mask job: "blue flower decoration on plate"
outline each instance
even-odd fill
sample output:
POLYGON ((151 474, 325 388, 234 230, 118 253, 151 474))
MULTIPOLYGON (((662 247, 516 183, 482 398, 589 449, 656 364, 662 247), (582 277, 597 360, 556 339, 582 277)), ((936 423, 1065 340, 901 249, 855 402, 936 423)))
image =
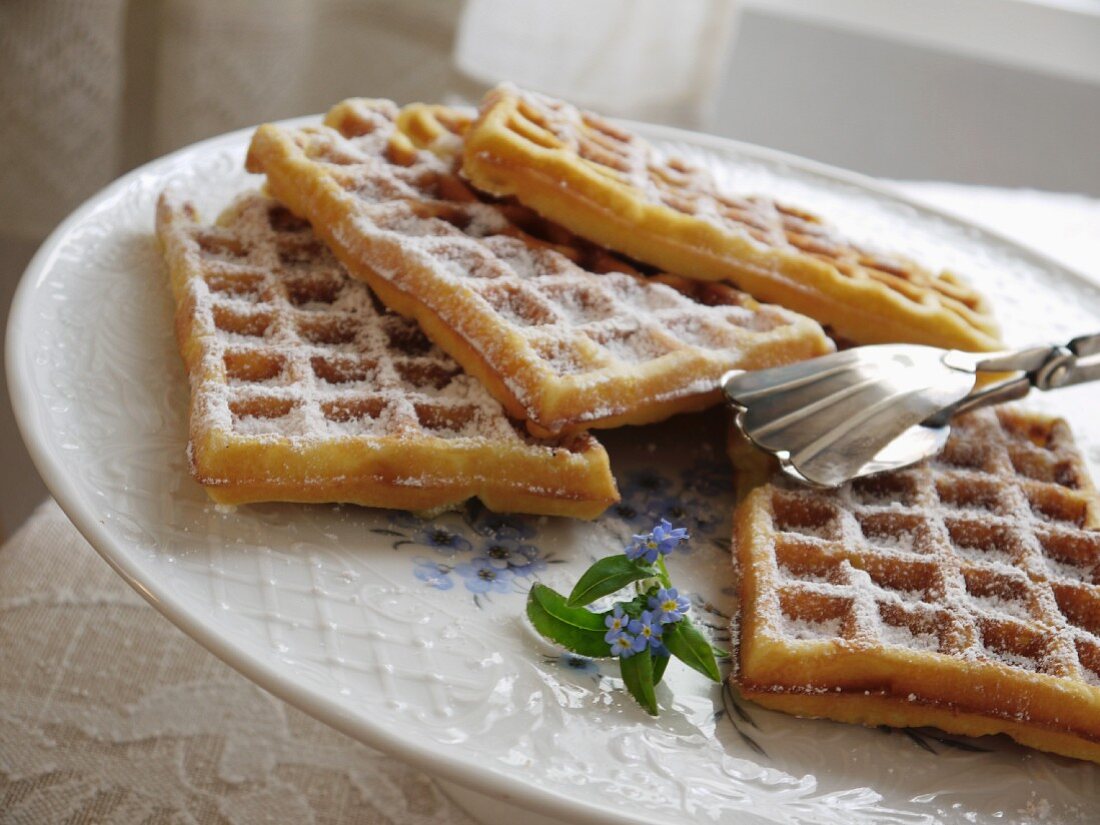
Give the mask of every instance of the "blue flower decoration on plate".
POLYGON ((413 543, 424 545, 432 548, 444 555, 449 556, 470 550, 472 546, 469 540, 455 532, 446 528, 429 524, 413 534, 411 539, 413 543))
POLYGON ((537 532, 533 519, 511 514, 497 513, 479 505, 472 512, 468 519, 469 524, 473 530, 482 535, 491 536, 498 539, 517 541, 523 539, 529 539, 535 536, 537 532))
POLYGON ((418 563, 414 570, 415 577, 432 587, 441 590, 450 590, 453 586, 453 582, 449 575, 453 569, 447 565, 421 558, 413 560, 418 563))
POLYGON ((506 593, 511 590, 513 575, 512 569, 506 567, 502 568, 495 565, 492 560, 484 556, 480 556, 454 566, 454 572, 465 580, 465 587, 474 594, 500 593, 506 593))
POLYGON ((547 562, 540 557, 540 551, 536 546, 529 544, 520 544, 516 539, 496 538, 485 542, 480 552, 480 556, 488 559, 493 566, 499 569, 509 569, 517 576, 529 577, 546 568, 547 562))

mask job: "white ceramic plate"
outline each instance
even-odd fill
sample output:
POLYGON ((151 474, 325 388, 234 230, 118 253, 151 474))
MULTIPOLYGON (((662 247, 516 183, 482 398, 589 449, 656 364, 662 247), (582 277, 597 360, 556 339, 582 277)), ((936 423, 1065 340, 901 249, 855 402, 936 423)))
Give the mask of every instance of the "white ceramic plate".
MULTIPOLYGON (((552 519, 498 518, 475 508, 425 524, 405 514, 349 507, 268 505, 220 511, 188 476, 185 460, 187 385, 172 337, 172 305, 152 234, 154 197, 169 180, 181 183, 210 217, 237 192, 261 182, 241 171, 248 130, 199 143, 129 174, 86 203, 43 246, 23 279, 9 325, 7 366, 18 422, 44 479, 77 527, 125 578, 172 621, 258 684, 351 735, 432 772, 455 786, 570 822, 997 822, 1025 817, 1090 820, 1100 798, 1097 766, 1044 756, 998 738, 976 741, 793 719, 745 704, 675 662, 659 690, 662 716, 651 720, 624 694, 611 666, 571 660, 539 642, 521 621, 526 590, 535 578, 566 590, 592 559, 618 551, 629 535, 665 514, 693 531, 692 551, 674 558, 673 578, 697 596, 696 616, 711 623, 720 641, 731 604, 728 557, 731 475, 723 458, 721 414, 606 434, 624 501, 594 525, 552 519), (498 566, 492 582, 478 575, 486 557, 498 566)), ((1010 344, 1065 339, 1100 326, 1100 290, 1049 261, 990 234, 906 201, 868 181, 770 151, 676 131, 637 125, 647 135, 709 165, 740 191, 765 191, 828 215, 852 235, 967 274, 993 300, 1010 344)), ((1100 444, 1100 390, 1084 386, 1035 400, 1069 417, 1086 443, 1100 444)))

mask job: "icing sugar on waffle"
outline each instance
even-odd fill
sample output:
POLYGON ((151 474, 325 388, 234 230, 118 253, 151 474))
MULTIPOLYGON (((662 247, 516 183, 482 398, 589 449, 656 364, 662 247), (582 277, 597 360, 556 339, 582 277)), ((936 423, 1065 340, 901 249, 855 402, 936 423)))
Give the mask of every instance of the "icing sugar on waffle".
POLYGON ((308 226, 271 200, 248 194, 232 208, 231 228, 212 227, 199 232, 190 254, 206 258, 206 266, 223 278, 192 279, 188 293, 198 315, 208 317, 214 339, 206 354, 209 369, 224 359, 228 378, 206 408, 211 424, 250 434, 322 439, 334 434, 408 435, 419 431, 417 403, 433 403, 441 420, 453 422, 453 427, 434 427, 431 432, 442 438, 522 439, 495 401, 411 323, 380 306, 363 283, 349 279, 336 259, 313 237, 308 226), (372 410, 372 415, 351 415, 360 408, 372 410), (441 411, 448 406, 455 410, 454 416, 441 411), (285 408, 285 415, 265 416, 285 408))
POLYGON ((998 335, 988 304, 982 296, 949 272, 934 273, 905 258, 858 245, 816 215, 761 196, 740 196, 722 189, 708 170, 665 154, 640 137, 572 104, 503 84, 485 96, 478 120, 467 129, 463 171, 476 185, 497 195, 511 195, 587 238, 655 266, 694 278, 731 281, 761 299, 783 304, 835 328, 840 336, 863 344, 899 340, 970 349, 995 349, 998 335))
MULTIPOLYGON (((554 489, 557 498, 575 498, 574 505, 548 502, 546 512, 597 507, 615 497, 604 451, 590 436, 540 443, 507 417, 497 401, 421 333, 416 324, 385 309, 362 282, 352 279, 306 224, 273 200, 254 193, 241 196, 212 227, 197 224, 192 208, 166 192, 158 207, 158 231, 165 248, 177 301, 180 346, 192 378, 192 459, 199 479, 229 495, 250 497, 250 483, 263 487, 255 499, 293 497, 296 481, 312 487, 308 499, 322 497, 327 484, 335 499, 401 506, 384 494, 373 499, 369 484, 422 488, 439 487, 446 504, 472 495, 487 475, 509 476, 499 465, 518 456, 546 464, 546 472, 500 482, 528 495, 554 489), (443 468, 454 451, 479 460, 480 468, 466 472, 418 466, 411 449, 431 444, 443 468), (241 467, 216 467, 219 447, 240 447, 241 467), (283 466, 267 467, 276 446, 283 448, 283 466), (327 463, 327 451, 342 451, 341 461, 327 463), (361 481, 348 477, 339 467, 361 471, 361 481), (285 496, 267 494, 283 485, 285 496)), ((407 506, 421 507, 419 498, 407 506)))
POLYGON ((595 114, 550 97, 504 84, 503 89, 519 98, 519 114, 529 121, 528 129, 545 129, 556 137, 565 149, 594 164, 601 174, 629 185, 651 203, 661 204, 749 238, 761 248, 788 247, 833 259, 844 273, 855 274, 858 267, 866 267, 869 274, 896 289, 919 297, 918 291, 905 284, 912 279, 966 305, 975 301, 969 290, 951 281, 939 281, 913 269, 912 263, 883 253, 860 249, 816 215, 762 196, 736 196, 718 191, 712 175, 703 168, 662 153, 651 144, 595 114))
MULTIPOLYGON (((1007 408, 978 411, 958 418, 942 455, 917 467, 852 482, 837 491, 817 491, 776 483, 755 491, 739 510, 735 537, 742 580, 738 681, 749 695, 871 691, 962 713, 1011 719, 1091 738, 1100 732, 1095 713, 1100 706, 1100 531, 1100 502, 1065 422, 1007 408), (790 678, 796 662, 799 679, 790 678)), ((813 713, 872 723, 874 711, 831 708, 823 700, 813 713)), ((927 723, 919 715, 907 723, 927 723)))
POLYGON ((655 420, 676 412, 718 402, 717 380, 727 369, 763 367, 824 353, 830 346, 817 324, 778 308, 762 306, 729 287, 715 291, 709 306, 664 283, 639 278, 630 265, 578 240, 515 204, 483 203, 455 173, 453 152, 420 151, 397 127, 400 110, 384 100, 343 103, 327 121, 340 127, 289 131, 267 125, 256 132, 249 156, 249 169, 267 172, 269 185, 281 200, 308 217, 352 273, 368 281, 386 304, 412 317, 459 362, 484 381, 511 414, 526 419, 532 432, 548 433, 655 420))
POLYGON ((544 95, 503 84, 500 90, 519 98, 518 114, 528 122, 515 121, 516 131, 544 129, 554 135, 563 148, 594 164, 601 174, 630 186, 651 202, 664 204, 680 211, 739 232, 763 246, 786 244, 785 221, 836 247, 843 243, 841 236, 813 216, 781 206, 769 199, 758 197, 733 198, 715 193, 713 180, 707 171, 674 157, 666 157, 650 144, 598 115, 544 95))

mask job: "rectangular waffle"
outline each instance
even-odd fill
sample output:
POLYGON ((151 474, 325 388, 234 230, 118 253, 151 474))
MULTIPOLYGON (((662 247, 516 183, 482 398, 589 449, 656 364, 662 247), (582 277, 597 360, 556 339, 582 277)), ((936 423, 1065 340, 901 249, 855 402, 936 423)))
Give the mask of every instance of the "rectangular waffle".
POLYGON ((662 154, 638 136, 566 103, 504 85, 488 93, 477 121, 466 131, 463 172, 475 186, 497 196, 509 195, 583 237, 661 269, 693 278, 731 281, 760 300, 776 303, 818 320, 840 336, 858 343, 908 342, 971 350, 999 349, 999 334, 986 299, 949 272, 936 274, 905 258, 860 247, 816 216, 765 197, 743 197, 723 190, 706 170, 662 154))
MULTIPOLYGON (((266 124, 255 133, 248 157, 248 169, 266 173, 272 194, 308 220, 354 276, 364 279, 389 307, 417 321, 426 334, 488 388, 511 415, 526 420, 530 432, 540 435, 655 421, 678 412, 701 409, 719 402, 718 379, 728 369, 772 366, 826 353, 832 346, 816 323, 776 307, 763 306, 730 288, 711 289, 705 303, 660 282, 625 273, 604 251, 571 243, 567 232, 551 227, 518 205, 480 202, 455 172, 455 158, 447 151, 435 152, 435 138, 406 134, 396 125, 409 122, 389 101, 353 101, 337 107, 326 120, 330 126, 292 130, 266 124)), ((453 119, 439 131, 461 134, 461 120, 453 119)))
POLYGON ((215 501, 234 504, 259 501, 342 502, 406 509, 431 509, 477 496, 492 509, 593 518, 618 498, 605 450, 587 433, 546 442, 532 439, 477 382, 423 336, 415 324, 384 309, 362 282, 352 279, 306 225, 273 200, 255 193, 242 196, 213 227, 199 224, 193 208, 166 192, 157 204, 157 232, 165 253, 177 309, 177 339, 191 382, 190 457, 193 473, 215 501))
POLYGON ((915 467, 851 482, 837 491, 820 491, 774 483, 755 490, 737 510, 734 539, 740 576, 741 601, 734 681, 745 696, 769 708, 869 725, 932 726, 967 735, 1005 733, 1026 745, 1100 762, 1100 531, 1100 501, 1065 422, 1009 408, 977 411, 957 419, 942 455, 915 467))

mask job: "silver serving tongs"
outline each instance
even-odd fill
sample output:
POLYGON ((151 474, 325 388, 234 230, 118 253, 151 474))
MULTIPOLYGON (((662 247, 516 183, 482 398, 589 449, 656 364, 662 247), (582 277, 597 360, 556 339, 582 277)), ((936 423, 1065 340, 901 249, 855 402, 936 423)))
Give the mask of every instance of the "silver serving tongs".
POLYGON ((723 376, 722 387, 735 412, 736 424, 752 443, 777 457, 785 473, 816 487, 835 487, 851 479, 910 465, 941 450, 949 434, 951 417, 960 412, 1024 397, 1032 387, 1047 390, 1100 379, 1100 333, 1075 338, 1064 346, 1044 346, 1015 351, 972 353, 915 345, 887 345, 865 346, 783 367, 758 371, 733 371, 723 376), (978 383, 981 374, 1007 374, 978 383))

